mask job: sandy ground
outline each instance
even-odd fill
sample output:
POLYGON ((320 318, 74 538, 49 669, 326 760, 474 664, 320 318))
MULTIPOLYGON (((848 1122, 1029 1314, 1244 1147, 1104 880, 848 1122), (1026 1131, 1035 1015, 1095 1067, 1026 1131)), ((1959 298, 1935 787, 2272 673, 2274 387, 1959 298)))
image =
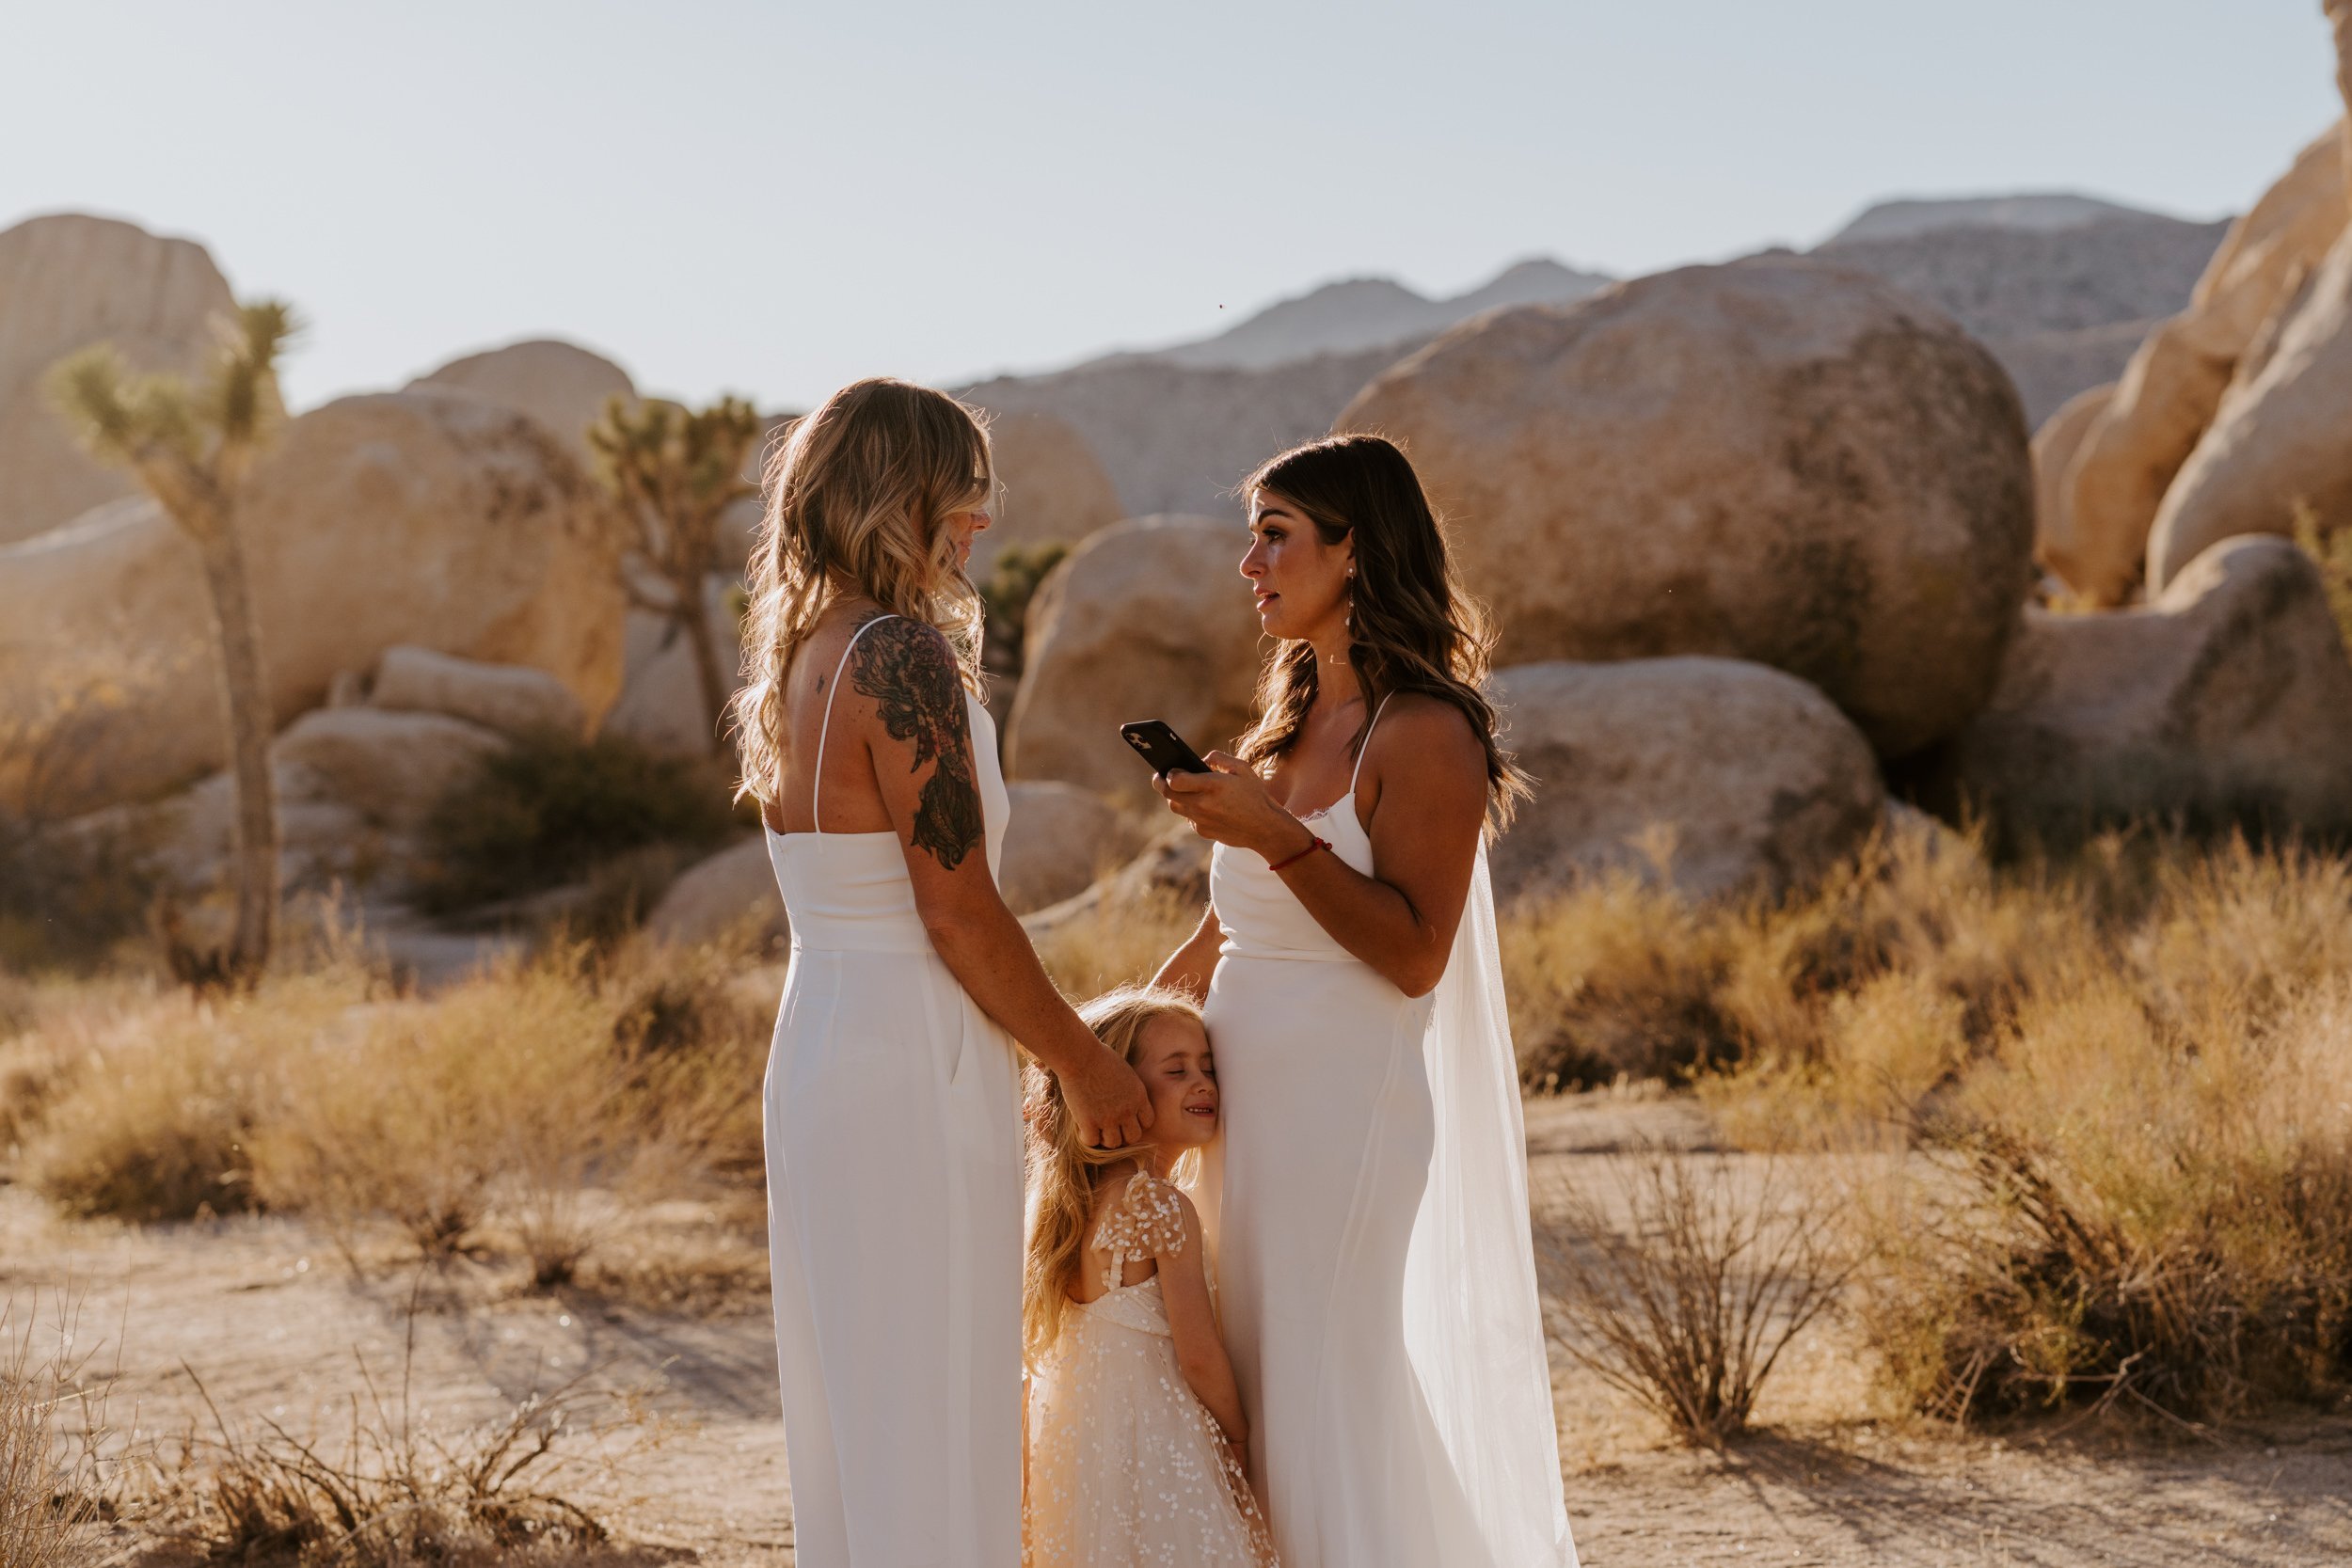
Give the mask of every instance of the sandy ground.
MULTIPOLYGON (((109 1422, 128 1439, 168 1439, 201 1418, 191 1369, 233 1422, 266 1416, 296 1433, 332 1433, 348 1421, 361 1360, 394 1401, 412 1323, 409 1405, 419 1425, 442 1429, 501 1415, 516 1396, 576 1378, 642 1389, 675 1428, 569 1484, 655 1560, 765 1568, 792 1562, 789 1503, 766 1302, 752 1289, 703 1312, 664 1311, 591 1291, 531 1293, 508 1265, 465 1262, 426 1276, 390 1263, 357 1278, 324 1237, 295 1222, 250 1219, 146 1231, 60 1223, 26 1193, 0 1186, 0 1296, 69 1287, 82 1295, 84 1346, 98 1343, 97 1368, 118 1369, 109 1422)), ((1568 1505, 1587 1568, 1697 1564, 2050 1565, 2327 1564, 2352 1561, 2352 1418, 2301 1418, 2233 1430, 2218 1441, 2169 1442, 2103 1431, 1961 1436, 1892 1418, 1856 1418, 1869 1402, 1852 1350, 1833 1327, 1810 1336, 1758 1411, 1768 1432, 1725 1458, 1674 1449, 1652 1420, 1578 1370, 1558 1369, 1568 1505)), ((1689 1106, 1600 1099, 1531 1104, 1530 1141, 1537 1187, 1637 1135, 1703 1141, 1704 1128, 1689 1106)), ((681 1205, 615 1250, 684 1248, 756 1279, 755 1239, 681 1205)), ((139 1542, 119 1530, 99 1557, 134 1560, 139 1542)))

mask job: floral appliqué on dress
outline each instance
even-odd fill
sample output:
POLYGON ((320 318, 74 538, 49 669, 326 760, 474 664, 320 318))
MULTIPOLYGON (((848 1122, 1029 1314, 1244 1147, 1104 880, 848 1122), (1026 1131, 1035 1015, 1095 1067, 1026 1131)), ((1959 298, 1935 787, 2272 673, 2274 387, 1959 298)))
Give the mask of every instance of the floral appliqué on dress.
POLYGON ((1096 1227, 1090 1246, 1110 1258, 1108 1290, 1093 1303, 1070 1305, 1060 1341, 1033 1376, 1029 1412, 1027 1487, 1025 1502, 1025 1564, 1038 1568, 1277 1568, 1277 1558, 1264 1519, 1213 1417, 1193 1394, 1179 1367, 1157 1275, 1129 1286, 1123 1280, 1129 1263, 1175 1257, 1186 1246, 1183 1198, 1171 1182, 1139 1172, 1096 1227))

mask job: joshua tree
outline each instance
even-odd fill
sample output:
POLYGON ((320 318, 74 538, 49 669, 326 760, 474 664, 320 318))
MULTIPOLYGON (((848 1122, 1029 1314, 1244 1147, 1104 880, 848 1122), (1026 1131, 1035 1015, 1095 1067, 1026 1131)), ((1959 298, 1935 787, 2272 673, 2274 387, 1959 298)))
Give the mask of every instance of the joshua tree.
POLYGON ((278 907, 278 821, 268 751, 274 727, 259 626, 237 515, 239 491, 253 456, 284 418, 276 363, 299 328, 290 305, 269 299, 246 305, 221 323, 217 343, 199 384, 175 375, 135 375, 109 343, 95 345, 60 361, 51 372, 50 392, 93 456, 128 468, 197 546, 209 591, 236 805, 238 838, 238 915, 224 974, 239 983, 256 979, 271 953, 278 907))
POLYGON ((634 405, 615 395, 586 433, 600 480, 613 500, 627 594, 634 606, 662 616, 687 640, 701 689, 708 746, 718 749, 717 722, 727 695, 705 596, 708 578, 721 569, 720 518, 732 503, 756 491, 742 470, 762 432, 762 421, 751 404, 730 395, 699 411, 650 398, 634 405))

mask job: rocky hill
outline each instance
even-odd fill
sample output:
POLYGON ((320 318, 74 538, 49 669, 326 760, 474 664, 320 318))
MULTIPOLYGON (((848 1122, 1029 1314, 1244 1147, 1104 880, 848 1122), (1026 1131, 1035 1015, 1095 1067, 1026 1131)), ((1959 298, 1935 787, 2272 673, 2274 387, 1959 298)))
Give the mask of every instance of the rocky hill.
POLYGON ((1448 327, 1487 309, 1528 303, 1568 304, 1607 287, 1607 277, 1537 258, 1518 263, 1476 290, 1434 301, 1389 279, 1361 278, 1329 284, 1274 305, 1215 337, 1153 352, 1120 354, 1047 374, 1000 377, 961 389, 963 394, 998 412, 1057 414, 1084 434, 1110 473, 1128 514, 1225 515, 1235 509, 1231 487, 1257 463, 1281 447, 1323 435, 1341 407, 1379 371, 1448 327))
MULTIPOLYGON (((1322 435, 1347 400, 1377 372, 1456 323, 1501 305, 1575 302, 1605 287, 1608 279, 1540 259, 1516 264, 1478 291, 1432 301, 1390 279, 1360 278, 1329 284, 1276 305, 1214 337, 1150 353, 1119 354, 1053 373, 998 377, 962 390, 993 409, 1058 415, 1087 436, 1131 514, 1231 515, 1233 484, 1256 464, 1285 445, 1322 435)), ((1871 208, 1809 255, 1816 261, 1869 274, 1942 309, 1991 346, 2018 385, 2034 426, 2075 392, 2115 378, 2154 321, 2181 309, 2228 225, 2188 222, 2084 197, 2060 194, 1886 202, 1871 208)))
MULTIPOLYGON (((1915 214, 1909 231, 1874 218, 1876 208, 1812 253, 1818 260, 1868 273, 1942 309, 1992 346, 2016 380, 2035 426, 2074 393, 2115 378, 2153 323, 2185 308, 2199 277, 2229 227, 2226 222, 2196 223, 2100 204, 2073 222, 2058 223, 2048 206, 2022 206, 2019 220, 1978 221, 1970 214, 1999 213, 2006 204, 1987 201, 1943 204, 1953 212, 1915 214)), ((2086 198, 2042 198, 2040 203, 2082 202, 2086 198)))

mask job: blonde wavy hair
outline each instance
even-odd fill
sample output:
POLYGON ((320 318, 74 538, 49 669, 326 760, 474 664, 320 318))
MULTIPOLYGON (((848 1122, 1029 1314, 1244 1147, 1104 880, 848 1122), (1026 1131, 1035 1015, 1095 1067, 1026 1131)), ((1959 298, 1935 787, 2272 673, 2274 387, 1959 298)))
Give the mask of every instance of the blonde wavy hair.
MULTIPOLYGON (((1138 1159, 1137 1148, 1104 1149, 1083 1143, 1057 1076, 1031 1063, 1025 1070, 1024 1117, 1026 1128, 1026 1225, 1022 1312, 1025 1358, 1033 1370, 1041 1364, 1059 1339, 1105 1168, 1138 1159)), ((1135 1068, 1146 1025, 1160 1017, 1181 1017, 1200 1022, 1200 1009, 1186 994, 1166 988, 1127 985, 1079 1006, 1079 1016, 1112 1053, 1135 1068)), ((1179 1167, 1185 1180, 1198 1156, 1187 1150, 1179 1167)))
POLYGON ((741 685, 728 706, 742 768, 737 793, 770 804, 779 784, 787 745, 786 685, 795 658, 827 610, 845 597, 866 596, 890 612, 934 626, 950 640, 965 684, 977 692, 983 609, 941 520, 958 512, 988 509, 995 490, 990 438, 979 412, 937 390, 889 378, 869 378, 845 386, 792 425, 763 471, 764 515, 749 565, 741 685))

